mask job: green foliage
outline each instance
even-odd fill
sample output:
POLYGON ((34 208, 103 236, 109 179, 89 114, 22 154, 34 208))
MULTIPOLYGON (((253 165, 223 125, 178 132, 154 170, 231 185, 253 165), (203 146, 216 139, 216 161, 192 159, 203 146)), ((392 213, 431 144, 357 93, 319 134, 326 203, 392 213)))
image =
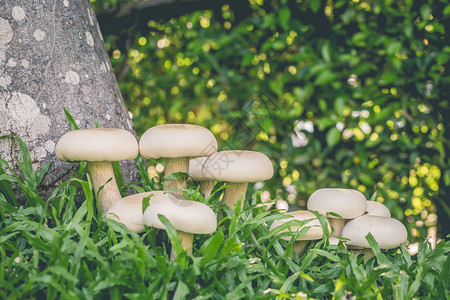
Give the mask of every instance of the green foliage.
MULTIPOLYGON (((266 1, 252 0, 241 5, 251 7, 246 17, 225 3, 219 10, 194 12, 163 24, 152 21, 148 23, 150 33, 138 33, 133 46, 127 53, 120 53, 115 43, 117 36, 105 37, 114 68, 121 75, 125 65, 129 70, 119 83, 139 135, 153 125, 165 123, 194 123, 210 128, 219 141, 220 149, 252 149, 266 153, 275 164, 275 177, 264 185, 272 197, 281 196, 295 206, 304 207, 310 194, 321 187, 344 187, 359 189, 369 198, 376 191, 378 201, 382 201, 391 211, 394 217, 406 223, 413 238, 427 236, 436 225, 436 205, 448 198, 443 188, 450 183, 448 140, 444 136, 447 125, 444 113, 449 111, 448 97, 450 48, 446 45, 450 8, 446 1, 347 1, 343 0, 331 1, 266 1)), ((96 1, 98 10, 109 1, 96 1)))
MULTIPOLYGON (((198 192, 198 188, 185 190, 185 196, 207 203, 218 213, 222 215, 217 232, 211 235, 195 235, 193 255, 188 255, 182 250, 174 230, 165 217, 161 218, 169 229, 168 233, 150 228, 140 235, 132 232, 113 220, 103 218, 98 211, 89 181, 82 180, 86 167, 82 163, 73 178, 59 186, 48 199, 41 198, 30 185, 42 172, 33 172, 26 146, 23 150, 22 176, 2 174, 1 180, 18 183, 26 197, 32 199, 19 208, 12 199, 6 198, 8 188, 1 186, 0 201, 0 298, 5 299, 149 299, 202 299, 279 299, 292 298, 305 299, 306 295, 319 299, 340 299, 344 295, 382 299, 394 296, 398 299, 435 299, 449 296, 450 242, 441 241, 432 251, 428 243, 421 243, 418 255, 410 256, 405 248, 381 252, 373 238, 367 237, 377 257, 363 264, 363 257, 347 251, 341 246, 329 246, 327 239, 312 242, 302 257, 293 256, 293 245, 296 235, 288 243, 268 229, 272 221, 285 217, 275 211, 268 211, 261 205, 261 198, 258 193, 245 203, 244 210, 234 213, 229 209, 222 209, 217 204, 223 189, 218 188, 209 199, 204 199, 198 192), (81 186, 86 200, 80 204, 75 202, 76 189, 81 186), (169 240, 174 244, 178 257, 173 263, 169 261, 170 247, 169 240)), ((144 190, 151 190, 151 186, 144 185, 144 190)))

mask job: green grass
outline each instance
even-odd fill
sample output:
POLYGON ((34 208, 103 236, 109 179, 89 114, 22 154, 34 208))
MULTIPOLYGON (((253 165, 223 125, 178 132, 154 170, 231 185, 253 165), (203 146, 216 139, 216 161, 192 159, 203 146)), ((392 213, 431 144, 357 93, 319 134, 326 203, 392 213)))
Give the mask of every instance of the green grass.
MULTIPOLYGON (((259 193, 247 200, 244 210, 233 213, 229 208, 219 208, 218 201, 224 187, 218 184, 213 195, 205 200, 194 186, 185 191, 185 197, 207 203, 222 217, 217 232, 211 235, 194 236, 194 254, 188 255, 182 250, 172 227, 167 232, 148 227, 143 235, 131 232, 115 221, 101 218, 89 179, 85 174, 85 163, 81 163, 77 171, 70 180, 62 184, 48 197, 39 196, 38 187, 49 165, 36 172, 31 167, 31 161, 25 144, 16 136, 21 146, 21 176, 5 172, 10 167, 1 159, 0 178, 0 265, 0 299, 210 299, 273 299, 296 298, 339 299, 349 294, 360 299, 450 299, 450 242, 442 240, 432 251, 428 243, 421 243, 418 255, 410 256, 405 247, 381 253, 372 237, 368 236, 376 257, 364 264, 362 255, 356 255, 340 246, 329 246, 327 239, 312 242, 302 257, 293 256, 293 240, 285 242, 268 229, 272 221, 284 217, 275 211, 267 211, 256 205, 262 202, 259 193), (12 190, 12 183, 18 184, 25 198, 21 204, 12 190), (175 262, 169 262, 171 239, 179 256, 175 262), (76 202, 77 190, 83 191, 85 202, 76 202)), ((142 187, 133 184, 120 190, 124 192, 130 187, 139 192, 162 188, 159 184, 148 178, 143 162, 139 157, 136 161, 141 178, 142 187)))

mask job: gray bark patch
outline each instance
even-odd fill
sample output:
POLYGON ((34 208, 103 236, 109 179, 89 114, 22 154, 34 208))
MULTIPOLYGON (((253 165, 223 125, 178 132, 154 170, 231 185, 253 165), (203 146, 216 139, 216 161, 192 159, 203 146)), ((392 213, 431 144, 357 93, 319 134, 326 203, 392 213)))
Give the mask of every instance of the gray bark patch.
MULTIPOLYGON (((21 137, 28 146, 32 157, 33 168, 38 169, 48 161, 53 161, 52 167, 43 182, 43 190, 50 190, 59 182, 66 179, 74 168, 73 164, 59 162, 54 155, 54 147, 60 137, 71 129, 63 111, 64 106, 79 123, 80 128, 93 128, 98 120, 99 127, 116 128, 124 128, 134 132, 114 75, 109 66, 110 62, 89 0, 73 1, 29 1, 25 0, 11 1, 0 0, 0 135, 14 133, 21 137)), ((11 139, 3 138, 0 142, 0 156, 8 162, 17 172, 18 147, 11 139)), ((123 171, 127 181, 136 178, 137 173, 133 164, 128 164, 123 171)))

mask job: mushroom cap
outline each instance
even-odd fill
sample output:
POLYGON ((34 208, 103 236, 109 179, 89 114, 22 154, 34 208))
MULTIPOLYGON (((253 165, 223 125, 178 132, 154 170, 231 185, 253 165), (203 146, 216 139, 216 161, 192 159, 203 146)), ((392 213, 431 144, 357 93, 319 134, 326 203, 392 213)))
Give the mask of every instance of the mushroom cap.
POLYGON ((334 216, 326 214, 331 212, 339 214, 345 219, 352 219, 363 215, 366 211, 367 201, 364 195, 359 191, 350 189, 334 188, 325 188, 315 191, 309 198, 307 204, 307 208, 318 212, 330 218, 335 218, 334 216))
POLYGON ((379 202, 375 201, 367 201, 366 215, 380 216, 385 217, 391 217, 391 214, 388 208, 383 204, 379 202))
POLYGON ((189 170, 188 172, 192 179, 196 181, 201 181, 208 180, 208 178, 204 177, 202 174, 202 168, 204 163, 208 157, 209 156, 204 156, 200 157, 192 158, 189 161, 189 170))
POLYGON ((275 208, 279 210, 283 211, 283 210, 287 212, 289 209, 289 203, 285 200, 279 199, 281 200, 277 200, 277 202, 275 204, 275 208))
POLYGON ((341 236, 350 239, 347 243, 348 245, 366 248, 371 248, 365 237, 370 232, 373 236, 381 249, 388 249, 395 248, 407 241, 407 231, 404 225, 396 219, 378 216, 365 215, 349 221, 343 228, 341 236))
POLYGON ((141 138, 139 144, 139 150, 142 157, 147 158, 178 158, 185 157, 208 156, 216 152, 218 148, 217 142, 213 134, 206 128, 197 125, 187 124, 165 124, 152 127, 145 132, 141 138))
POLYGON ((138 233, 145 231, 144 225, 142 207, 142 202, 144 198, 150 196, 150 204, 164 197, 164 191, 154 191, 150 192, 141 193, 129 196, 121 199, 112 206, 108 211, 105 218, 113 219, 123 224, 130 230, 138 233))
POLYGON ((196 234, 209 234, 215 232, 217 227, 217 221, 216 216, 210 207, 200 202, 187 200, 179 199, 167 193, 163 199, 151 203, 144 212, 144 222, 146 225, 155 227, 161 229, 165 229, 164 224, 159 220, 158 215, 160 214, 165 216, 170 222, 176 230, 196 234))
POLYGON ((94 128, 90 129, 85 129, 70 131, 63 135, 56 144, 55 151, 57 158, 62 161, 91 161, 93 162, 131 160, 136 158, 138 154, 138 144, 136 138, 129 132, 123 129, 101 128, 94 128))
POLYGON ((269 158, 263 153, 253 151, 235 150, 231 150, 229 151, 221 151, 211 155, 205 162, 202 169, 202 175, 207 178, 223 181, 238 183, 262 181, 272 178, 273 174, 273 167, 269 158))
MULTIPOLYGON (((312 220, 302 226, 298 226, 298 225, 290 227, 292 232, 300 231, 304 227, 310 227, 304 234, 295 240, 314 240, 323 238, 323 231, 320 223, 316 216, 312 212, 308 211, 295 211, 293 212, 289 212, 285 214, 291 216, 290 218, 276 220, 271 224, 270 230, 272 230, 279 226, 283 225, 285 223, 290 221, 295 220, 303 221, 311 219, 312 220)), ((285 240, 289 240, 292 238, 285 236, 281 238, 285 240)), ((327 221, 328 229, 330 232, 331 230, 330 224, 327 221)), ((290 231, 287 229, 280 232, 279 234, 290 231)))

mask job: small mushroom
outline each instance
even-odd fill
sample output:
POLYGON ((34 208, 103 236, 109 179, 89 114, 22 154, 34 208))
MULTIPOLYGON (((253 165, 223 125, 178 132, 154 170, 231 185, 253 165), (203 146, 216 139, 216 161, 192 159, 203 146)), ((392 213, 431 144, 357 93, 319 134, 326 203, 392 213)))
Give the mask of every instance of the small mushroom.
MULTIPOLYGON (((188 124, 165 124, 152 127, 145 132, 141 138, 139 144, 139 152, 142 157, 149 159, 165 158, 166 162, 164 176, 178 172, 188 173, 189 167, 189 157, 208 156, 216 152, 218 147, 217 142, 213 134, 207 129, 200 126, 188 124)), ((182 198, 182 189, 186 189, 186 178, 179 179, 166 182, 166 189, 176 188, 179 190, 173 193, 176 196, 182 198)))
MULTIPOLYGON (((312 212, 308 211, 295 211, 286 213, 290 218, 275 220, 270 227, 270 231, 271 231, 287 222, 294 220, 303 221, 311 220, 303 225, 297 225, 290 227, 291 232, 297 232, 301 230, 306 227, 310 227, 304 234, 298 237, 294 243, 293 248, 295 253, 300 256, 304 253, 305 249, 308 244, 310 240, 315 240, 324 238, 322 226, 317 218, 312 212)), ((289 241, 292 237, 286 236, 280 238, 289 241)), ((327 221, 328 230, 332 231, 330 225, 327 221)), ((287 232, 290 230, 286 229, 279 233, 287 232)))
POLYGON ((363 248, 364 260, 365 261, 369 260, 374 255, 368 242, 365 237, 369 233, 371 233, 381 249, 390 249, 398 247, 407 241, 407 231, 404 225, 399 221, 395 219, 386 217, 367 215, 365 215, 349 221, 344 227, 342 231, 342 237, 349 239, 347 243, 350 246, 363 248))
POLYGON ((253 151, 239 151, 221 151, 209 156, 203 165, 202 174, 205 177, 221 181, 226 181, 229 186, 225 191, 222 203, 234 210, 239 199, 242 195, 241 208, 243 208, 247 187, 249 182, 265 181, 273 177, 273 167, 271 161, 265 154, 253 151))
POLYGON ((281 211, 283 211, 287 212, 289 209, 289 203, 285 200, 279 199, 281 200, 277 200, 277 202, 275 204, 275 208, 281 211))
MULTIPOLYGON (((182 247, 188 254, 192 254, 193 238, 193 234, 210 234, 216 231, 217 225, 216 215, 210 207, 200 202, 180 199, 168 194, 166 194, 163 198, 150 204, 144 212, 144 224, 161 229, 165 229, 164 224, 159 220, 158 215, 164 215, 170 222, 177 231, 182 247)), ((171 260, 176 260, 176 254, 172 247, 171 260)))
POLYGON ((114 204, 108 211, 105 218, 113 219, 125 225, 128 229, 137 233, 144 232, 145 230, 143 218, 143 210, 142 212, 143 202, 144 198, 150 197, 149 202, 150 204, 160 199, 165 195, 163 191, 152 191, 150 192, 140 193, 123 198, 114 204))
POLYGON ((391 217, 391 214, 388 208, 383 204, 379 202, 373 201, 367 201, 366 215, 380 216, 385 217, 391 217))
MULTIPOLYGON (((364 195, 359 191, 350 189, 334 188, 324 188, 316 191, 308 198, 307 207, 310 210, 317 211, 321 214, 327 216, 331 225, 334 229, 332 236, 340 236, 343 227, 346 219, 353 219, 363 215, 366 211, 367 201, 364 195), (343 219, 341 219, 327 213, 336 213, 343 217, 343 219)), ((338 241, 337 239, 330 239, 331 244, 338 241)))
POLYGON ((138 144, 136 138, 129 132, 122 129, 95 128, 93 129, 87 129, 71 131, 63 135, 56 144, 55 151, 57 158, 62 161, 71 162, 87 161, 87 168, 91 178, 95 194, 98 194, 99 208, 102 213, 107 212, 112 205, 122 198, 115 179, 112 163, 114 161, 118 161, 135 159, 138 154, 138 144), (99 191, 103 185, 103 188, 99 191))
POLYGON ((203 176, 202 173, 202 168, 204 163, 208 157, 209 156, 205 156, 201 157, 191 158, 189 162, 189 174, 192 178, 194 180, 199 182, 201 191, 205 197, 205 198, 209 198, 209 197, 214 186, 214 180, 208 178, 203 176))

